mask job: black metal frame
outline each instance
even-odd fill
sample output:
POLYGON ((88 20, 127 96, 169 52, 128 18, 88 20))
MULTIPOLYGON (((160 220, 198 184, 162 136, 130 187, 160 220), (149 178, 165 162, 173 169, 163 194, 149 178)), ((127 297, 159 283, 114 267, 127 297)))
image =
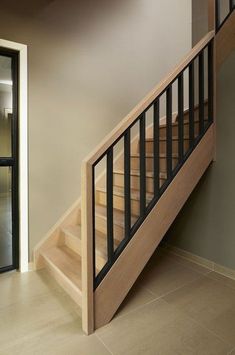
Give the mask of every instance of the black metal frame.
POLYGON ((19 140, 18 135, 18 97, 19 89, 18 85, 19 79, 19 53, 16 51, 0 47, 0 55, 5 56, 11 58, 12 64, 12 70, 13 92, 13 111, 11 132, 12 136, 11 138, 12 144, 12 157, 0 157, 0 167, 6 167, 8 166, 12 168, 12 230, 12 265, 0 268, 0 273, 1 273, 19 268, 19 180, 18 173, 19 169, 18 164, 18 159, 19 155, 18 148, 18 144, 19 140))
POLYGON ((93 178, 92 182, 93 196, 93 252, 94 274, 94 290, 98 286, 111 267, 117 259, 162 195, 201 139, 213 121, 213 87, 214 83, 213 76, 214 61, 213 54, 213 39, 192 60, 189 64, 144 111, 108 149, 93 165, 93 178), (100 272, 96 276, 96 258, 94 250, 96 246, 95 219, 95 170, 97 166, 105 156, 107 163, 106 185, 107 191, 107 251, 108 259, 106 264, 100 272), (121 139, 124 139, 124 178, 125 206, 124 210, 125 216, 125 230, 124 239, 114 251, 113 226, 113 149, 121 139), (140 153, 139 157, 140 177, 140 210, 139 217, 133 226, 131 226, 131 175, 130 167, 131 151, 130 144, 131 130, 135 124, 139 124, 139 141, 140 153), (153 107, 153 162, 154 192, 153 199, 146 205, 146 112, 153 107), (163 95, 166 95, 166 162, 167 180, 160 188, 159 146, 160 142, 159 136, 160 99, 163 95), (172 88, 174 83, 178 84, 178 164, 173 167, 172 160, 172 130, 173 92, 172 88), (190 143, 188 151, 185 152, 184 145, 184 75, 187 69, 189 72, 189 127, 190 143), (199 104, 198 109, 195 105, 194 98, 195 94, 194 67, 195 60, 199 60, 199 104), (204 91, 205 80, 208 80, 208 111, 210 115, 206 121, 204 104, 207 102, 204 91), (196 138, 194 132, 196 121, 195 123, 194 112, 196 108, 199 110, 199 133, 196 138), (204 53, 208 48, 208 75, 205 77, 204 58, 204 53))
POLYGON ((223 20, 221 18, 221 9, 220 4, 221 6, 221 0, 216 0, 216 31, 219 31, 220 29, 226 21, 231 14, 235 8, 235 0, 228 0, 229 2, 229 10, 227 14, 223 20))

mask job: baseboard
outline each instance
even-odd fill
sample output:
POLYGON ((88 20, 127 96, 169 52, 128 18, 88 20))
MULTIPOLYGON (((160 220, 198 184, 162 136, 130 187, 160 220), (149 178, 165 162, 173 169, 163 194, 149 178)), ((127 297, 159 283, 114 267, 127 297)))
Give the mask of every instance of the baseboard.
POLYGON ((170 245, 167 243, 162 243, 161 246, 163 248, 169 252, 182 258, 193 262, 206 268, 212 271, 214 271, 228 278, 235 280, 235 270, 226 267, 218 264, 212 261, 189 252, 174 246, 170 245))

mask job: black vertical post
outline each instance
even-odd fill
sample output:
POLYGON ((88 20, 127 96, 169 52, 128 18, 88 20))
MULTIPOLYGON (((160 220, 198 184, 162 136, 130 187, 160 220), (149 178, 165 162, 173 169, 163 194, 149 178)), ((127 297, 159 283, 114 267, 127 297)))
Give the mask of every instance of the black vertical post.
POLYGON ((213 41, 211 41, 208 46, 208 122, 213 122, 214 116, 214 52, 213 41))
POLYGON ((202 51, 199 55, 199 133, 200 135, 203 133, 204 129, 204 113, 205 109, 204 94, 204 52, 202 51))
POLYGON ((145 114, 146 113, 142 114, 140 118, 139 124, 140 134, 139 132, 140 138, 140 216, 144 218, 146 207, 146 141, 145 136, 146 132, 145 131, 146 129, 145 124, 146 126, 145 118, 145 114))
POLYGON ((160 110, 160 106, 159 99, 158 97, 154 104, 153 108, 154 112, 153 119, 153 155, 154 163, 153 161, 154 167, 154 180, 153 178, 154 184, 154 196, 155 198, 159 196, 160 183, 159 178, 160 171, 159 166, 159 130, 160 110))
POLYGON ((232 12, 235 6, 235 0, 230 0, 230 12, 232 12))
POLYGON ((107 195, 107 241, 108 261, 110 263, 112 263, 114 254, 114 249, 113 228, 113 148, 110 148, 107 154, 107 176, 106 174, 107 179, 106 183, 107 195))
POLYGON ((183 159, 184 155, 184 75, 183 73, 179 75, 178 82, 178 147, 179 163, 181 163, 183 159))
POLYGON ((194 118, 195 114, 195 87, 194 80, 195 76, 194 71, 194 62, 192 62, 189 66, 189 145, 191 149, 194 145, 195 133, 195 122, 194 118))
POLYGON ((216 30, 218 30, 220 26, 220 16, 221 18, 220 11, 220 0, 216 0, 215 2, 216 8, 216 30))
POLYGON ((167 128, 166 126, 167 138, 167 152, 166 156, 167 162, 167 177, 168 181, 171 177, 172 175, 172 86, 170 85, 167 90, 166 93, 166 122, 167 128))
POLYGON ((128 129, 124 136, 124 184, 125 204, 125 238, 128 239, 130 238, 131 220, 131 181, 130 160, 130 149, 131 151, 130 144, 130 129, 128 129))

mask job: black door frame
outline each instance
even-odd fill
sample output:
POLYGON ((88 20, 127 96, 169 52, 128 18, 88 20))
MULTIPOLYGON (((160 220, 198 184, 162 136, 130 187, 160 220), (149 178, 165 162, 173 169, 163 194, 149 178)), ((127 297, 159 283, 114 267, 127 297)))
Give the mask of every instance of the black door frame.
POLYGON ((12 62, 12 77, 13 85, 12 87, 13 93, 12 97, 13 101, 12 130, 11 128, 12 153, 12 157, 0 157, 0 167, 4 166, 6 167, 8 166, 12 168, 12 177, 11 175, 12 182, 11 186, 12 186, 12 248, 12 265, 7 266, 0 268, 0 273, 20 268, 19 267, 19 136, 18 122, 19 110, 18 104, 19 100, 19 52, 13 50, 0 47, 0 55, 5 56, 11 58, 12 62))

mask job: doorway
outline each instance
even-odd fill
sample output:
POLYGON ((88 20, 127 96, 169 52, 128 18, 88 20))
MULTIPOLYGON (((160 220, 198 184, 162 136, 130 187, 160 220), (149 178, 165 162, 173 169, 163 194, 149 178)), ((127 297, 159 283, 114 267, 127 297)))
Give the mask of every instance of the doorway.
POLYGON ((18 159, 19 161, 18 146, 18 81, 19 59, 19 52, 1 47, 0 48, 0 273, 19 268, 19 194, 18 159))

